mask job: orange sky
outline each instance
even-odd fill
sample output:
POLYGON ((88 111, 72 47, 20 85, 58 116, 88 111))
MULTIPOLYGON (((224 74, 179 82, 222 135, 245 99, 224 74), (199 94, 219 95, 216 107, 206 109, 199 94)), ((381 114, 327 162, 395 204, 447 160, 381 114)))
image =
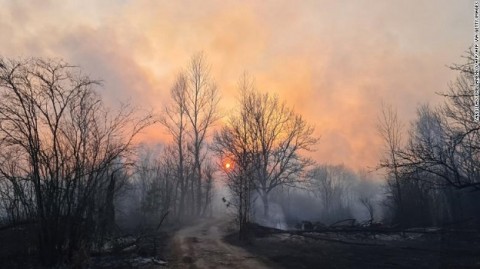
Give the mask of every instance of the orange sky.
MULTIPOLYGON (((398 108, 401 118, 407 122, 413 118, 417 105, 427 102, 436 103, 442 100, 434 94, 446 90, 448 82, 456 75, 445 66, 462 60, 460 56, 473 41, 473 1, 377 1, 373 0, 341 1, 320 0, 310 1, 131 1, 127 0, 107 1, 14 1, 0 0, 0 55, 8 57, 46 56, 64 59, 71 63, 80 65, 87 74, 104 81, 103 94, 108 103, 128 100, 142 107, 160 111, 168 99, 168 92, 176 73, 186 66, 191 55, 199 51, 206 53, 223 99, 221 105, 226 115, 236 100, 235 84, 244 70, 255 77, 258 89, 277 93, 309 121, 315 124, 321 139, 313 156, 317 161, 327 163, 342 163, 355 169, 375 166, 380 156, 382 146, 375 128, 381 100, 398 108)), ((160 125, 149 129, 145 136, 152 142, 161 140, 163 136, 160 125)))

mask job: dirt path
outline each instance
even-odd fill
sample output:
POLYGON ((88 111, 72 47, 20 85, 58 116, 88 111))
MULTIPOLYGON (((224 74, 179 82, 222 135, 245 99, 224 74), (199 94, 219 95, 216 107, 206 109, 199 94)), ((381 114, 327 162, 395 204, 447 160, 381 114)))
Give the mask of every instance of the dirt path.
POLYGON ((240 248, 224 242, 222 238, 226 235, 225 229, 226 221, 214 219, 201 221, 194 226, 190 226, 178 231, 173 238, 172 249, 172 259, 169 263, 169 268, 247 268, 258 269, 269 268, 257 257, 240 248))

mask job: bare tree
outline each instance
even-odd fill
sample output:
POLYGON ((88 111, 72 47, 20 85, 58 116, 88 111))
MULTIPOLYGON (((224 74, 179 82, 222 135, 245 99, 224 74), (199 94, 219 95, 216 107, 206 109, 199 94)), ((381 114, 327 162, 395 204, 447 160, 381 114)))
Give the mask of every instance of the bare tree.
POLYGON ((474 59, 471 49, 466 55, 467 63, 463 65, 453 65, 452 69, 461 72, 456 80, 450 84, 448 92, 440 94, 446 98, 444 105, 435 110, 425 107, 419 108, 418 119, 414 124, 411 137, 411 142, 405 150, 404 159, 404 166, 426 172, 437 177, 441 178, 441 182, 435 182, 439 185, 449 185, 459 189, 467 188, 480 189, 480 124, 474 121, 474 106, 475 100, 472 87, 475 85, 473 67, 474 59))
POLYGON ((349 208, 349 203, 350 189, 355 182, 355 175, 349 170, 342 165, 318 165, 309 171, 308 175, 310 187, 309 189, 313 192, 315 196, 321 199, 323 207, 323 219, 326 221, 334 221, 351 217, 349 208))
POLYGON ((231 116, 226 126, 216 135, 215 142, 222 153, 233 158, 235 163, 241 163, 248 161, 245 165, 240 165, 241 169, 245 169, 244 174, 250 171, 256 192, 262 200, 264 207, 264 216, 268 217, 269 206, 268 195, 276 187, 284 185, 292 185, 299 181, 301 174, 307 166, 311 164, 311 160, 301 156, 301 152, 311 150, 312 146, 316 144, 317 140, 313 135, 314 128, 306 123, 302 117, 296 114, 276 97, 268 94, 260 94, 255 90, 253 82, 245 74, 239 81, 239 89, 241 96, 238 114, 231 116))
POLYGON ((374 220, 374 205, 371 198, 366 196, 363 196, 359 198, 360 203, 365 207, 368 212, 369 216, 369 223, 372 224, 374 220))
POLYGON ((188 83, 186 88, 185 97, 185 111, 190 123, 191 131, 189 134, 191 137, 191 151, 194 163, 193 168, 193 178, 196 182, 196 210, 197 214, 201 214, 202 208, 202 162, 205 155, 205 138, 209 129, 219 117, 217 113, 217 107, 219 100, 217 88, 210 76, 210 68, 206 63, 204 54, 200 53, 193 56, 187 72, 188 83))
POLYGON ((203 175, 205 176, 204 189, 204 193, 205 201, 203 205, 203 211, 202 215, 212 215, 212 200, 214 193, 214 175, 217 169, 215 167, 211 162, 209 162, 204 166, 203 175))
POLYGON ((40 59, 18 60, 0 59, 0 174, 2 179, 7 181, 21 202, 25 217, 37 223, 38 247, 43 264, 54 265, 66 254, 71 258, 80 248, 88 246, 92 239, 90 235, 92 227, 96 227, 93 217, 99 206, 105 206, 97 203, 101 191, 110 189, 112 168, 122 159, 126 159, 132 148, 132 141, 135 135, 153 122, 151 116, 138 116, 132 107, 122 106, 118 113, 113 114, 105 108, 94 89, 99 83, 81 74, 77 68, 61 61, 40 59))
POLYGON ((408 142, 404 149, 400 152, 402 171, 403 175, 409 173, 408 177, 424 181, 434 187, 444 187, 448 181, 451 175, 442 164, 447 164, 451 158, 448 152, 450 147, 449 136, 446 126, 446 121, 440 110, 434 111, 427 105, 423 105, 417 109, 417 119, 413 121, 410 129, 408 142), (423 174, 420 179, 413 176, 423 174), (446 180, 437 180, 443 176, 446 180), (425 174, 430 174, 430 176, 425 176, 425 174))
POLYGON ((480 131, 480 124, 474 121, 474 109, 475 99, 472 88, 475 84, 473 66, 474 62, 473 51, 470 50, 466 55, 467 63, 462 65, 455 65, 451 68, 460 72, 458 78, 450 84, 448 92, 441 94, 445 99, 445 103, 433 109, 426 105, 421 106, 417 111, 417 118, 412 122, 407 143, 404 147, 400 147, 396 135, 398 128, 396 116, 383 112, 381 133, 388 146, 389 157, 380 165, 389 169, 390 187, 392 194, 393 204, 397 205, 401 221, 413 225, 439 223, 464 219, 463 210, 469 210, 473 213, 478 207, 478 203, 473 202, 472 196, 463 190, 480 190, 480 131))
POLYGON ((175 172, 175 166, 169 164, 173 158, 166 155, 169 154, 168 148, 155 153, 159 155, 154 157, 154 152, 150 149, 144 148, 140 153, 138 164, 135 166, 134 183, 137 193, 139 210, 142 214, 141 219, 137 220, 142 228, 151 228, 157 226, 164 215, 172 209, 173 199, 175 172))
POLYGON ((460 189, 467 188, 480 190, 480 123, 474 120, 475 110, 475 99, 473 87, 475 87, 474 67, 474 52, 470 49, 464 57, 467 60, 465 64, 452 66, 451 69, 459 71, 459 75, 455 81, 449 85, 449 89, 447 93, 441 94, 447 99, 441 110, 444 118, 443 123, 448 136, 449 147, 446 153, 448 157, 447 161, 438 160, 434 160, 448 172, 448 176, 443 178, 449 185, 460 189))
POLYGON ((239 236, 241 240, 245 240, 248 235, 248 225, 251 219, 252 197, 252 193, 255 189, 253 180, 254 172, 254 154, 249 151, 248 143, 249 144, 246 125, 238 124, 228 128, 224 127, 221 132, 217 133, 214 138, 215 142, 213 148, 221 161, 222 169, 226 177, 227 186, 231 194, 231 200, 227 201, 224 197, 223 199, 227 207, 231 206, 236 208, 236 216, 239 229, 239 236))
POLYGON ((201 53, 192 57, 188 70, 179 74, 176 83, 171 92, 173 102, 166 110, 165 116, 162 121, 174 138, 179 158, 178 163, 177 176, 181 185, 180 200, 180 212, 184 212, 186 200, 188 200, 187 206, 191 213, 196 215, 201 214, 204 208, 203 202, 207 201, 202 193, 203 184, 202 181, 203 162, 207 154, 205 145, 208 132, 210 128, 219 117, 217 113, 217 107, 219 100, 217 89, 210 76, 210 70, 205 61, 205 56, 201 53), (192 158, 192 171, 185 170, 186 163, 185 162, 186 158, 192 158))
MULTIPOLYGON (((399 170, 399 152, 401 151, 402 135, 402 125, 398 118, 397 113, 392 107, 383 104, 382 109, 377 128, 379 133, 383 140, 386 148, 385 157, 380 163, 380 167, 386 168, 394 182, 396 192, 393 195, 395 201, 399 208, 400 216, 404 215, 403 209, 401 185, 400 180, 401 180, 399 170)), ((404 218, 400 217, 401 221, 404 218)))
POLYGON ((188 187, 186 173, 186 150, 187 144, 186 140, 187 132, 187 120, 185 100, 186 99, 187 79, 183 73, 180 73, 174 85, 171 90, 171 95, 173 102, 171 105, 166 107, 165 112, 160 121, 165 126, 169 133, 173 137, 174 147, 170 148, 170 152, 172 156, 176 156, 177 159, 174 163, 176 170, 175 177, 176 181, 175 196, 177 196, 177 190, 179 189, 178 199, 179 203, 177 212, 179 217, 182 218, 185 211, 185 201, 188 187))

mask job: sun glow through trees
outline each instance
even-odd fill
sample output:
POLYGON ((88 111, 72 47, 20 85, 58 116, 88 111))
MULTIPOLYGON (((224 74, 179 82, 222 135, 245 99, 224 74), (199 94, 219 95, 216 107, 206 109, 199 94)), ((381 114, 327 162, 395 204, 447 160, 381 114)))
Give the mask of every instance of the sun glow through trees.
POLYGON ((234 164, 232 160, 228 159, 224 159, 222 165, 224 170, 228 172, 229 171, 233 170, 234 166, 234 164))

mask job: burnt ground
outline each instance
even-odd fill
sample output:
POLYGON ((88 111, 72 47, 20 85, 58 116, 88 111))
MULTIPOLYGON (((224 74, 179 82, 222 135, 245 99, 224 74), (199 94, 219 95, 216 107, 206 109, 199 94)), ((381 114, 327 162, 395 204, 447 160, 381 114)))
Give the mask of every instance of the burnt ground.
POLYGON ((27 226, 22 226, 18 227, 14 227, 10 229, 4 229, 0 230, 0 268, 33 268, 32 264, 38 264, 38 255, 36 254, 35 241, 36 236, 32 231, 31 227, 27 226))
POLYGON ((214 219, 212 220, 202 220, 191 226, 181 229, 173 236, 168 257, 169 268, 314 268, 383 268, 480 268, 480 236, 479 232, 467 231, 462 232, 418 231, 399 232, 391 231, 379 232, 361 228, 351 229, 339 229, 320 232, 292 231, 287 232, 255 225, 251 226, 250 242, 241 242, 229 223, 225 220, 214 219))
MULTIPOLYGON (((287 232, 253 225, 249 243, 240 242, 230 222, 220 219, 204 219, 182 228, 177 228, 154 233, 146 233, 141 236, 124 236, 101 253, 94 253, 84 261, 88 268, 254 268, 372 268, 480 268, 480 233, 471 231, 450 233, 426 232, 376 232, 359 229, 355 230, 342 229, 319 232, 293 231, 287 232), (157 263, 166 260, 167 265, 157 263)), ((0 231, 0 268, 39 268, 38 258, 31 240, 34 236, 25 226, 12 229, 0 231)))
MULTIPOLYGON (((140 233, 134 233, 113 238, 108 239, 103 249, 98 251, 93 251, 89 255, 79 258, 77 264, 60 265, 59 268, 71 268, 81 264, 80 268, 97 268, 101 269, 112 268, 120 269, 127 268, 139 268, 143 269, 160 268, 165 268, 163 263, 169 242, 172 236, 178 228, 173 226, 172 228, 159 231, 147 231, 140 233)), ((36 249, 35 240, 36 236, 32 225, 20 225, 7 229, 0 229, 0 269, 6 268, 10 269, 21 268, 30 268, 34 269, 39 268, 45 268, 40 265, 40 260, 36 249)))
POLYGON ((480 242, 478 233, 390 233, 341 231, 333 232, 293 232, 287 233, 263 228, 259 226, 254 226, 250 243, 241 243, 235 233, 226 236, 225 240, 231 244, 241 247, 275 264, 274 268, 423 268, 480 268, 480 242))
POLYGON ((172 232, 158 231, 147 235, 119 237, 120 244, 110 244, 111 248, 107 251, 100 253, 92 253, 87 264, 87 268, 96 269, 111 269, 109 268, 120 269, 137 268, 144 269, 165 268, 165 253, 167 253, 168 243, 170 241, 172 232))

